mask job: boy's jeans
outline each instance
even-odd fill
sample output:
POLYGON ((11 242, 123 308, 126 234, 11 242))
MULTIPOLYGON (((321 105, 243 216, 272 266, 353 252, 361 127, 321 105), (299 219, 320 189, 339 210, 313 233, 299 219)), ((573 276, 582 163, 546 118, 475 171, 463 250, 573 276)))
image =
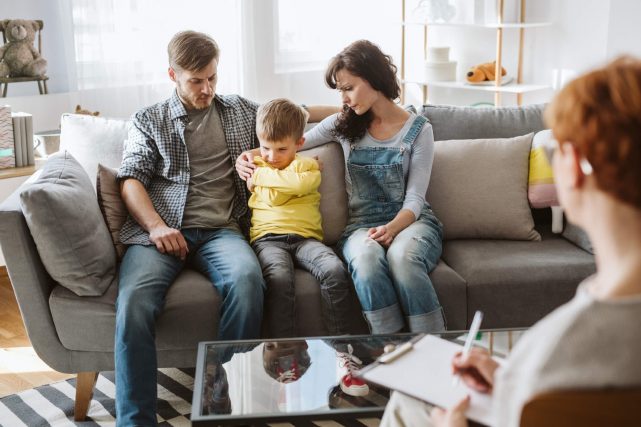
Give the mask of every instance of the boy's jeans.
POLYGON ((294 270, 296 266, 309 272, 320 282, 323 319, 330 335, 340 335, 348 333, 348 327, 354 314, 350 304, 350 293, 351 283, 345 266, 338 256, 327 246, 313 238, 304 238, 295 234, 282 235, 270 234, 254 241, 252 245, 260 262, 267 286, 265 319, 268 327, 268 335, 273 338, 291 337, 296 336, 295 321, 295 305, 294 270))
MULTIPOLYGON (((155 342, 155 319, 163 308, 167 290, 186 264, 199 271, 209 278, 222 298, 221 316, 218 338, 222 340, 232 339, 255 338, 259 336, 262 317, 264 284, 258 262, 250 246, 240 233, 226 229, 207 230, 203 229, 187 229, 182 231, 190 250, 186 262, 174 256, 160 253, 155 246, 132 245, 128 248, 120 268, 119 292, 116 304, 115 364, 116 368, 116 406, 118 426, 146 425, 156 426, 156 406, 157 394, 156 376, 157 366, 155 342)), ((197 325, 204 329, 214 325, 197 325)))

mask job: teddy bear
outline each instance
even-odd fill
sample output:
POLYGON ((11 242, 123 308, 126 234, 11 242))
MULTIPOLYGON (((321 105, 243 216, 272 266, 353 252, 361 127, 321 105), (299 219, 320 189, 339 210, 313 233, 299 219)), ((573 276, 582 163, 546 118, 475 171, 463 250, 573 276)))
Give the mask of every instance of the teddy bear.
MULTIPOLYGON (((491 81, 495 80, 496 61, 484 63, 473 67, 468 71, 466 77, 467 81, 474 83, 485 81, 491 81)), ((507 74, 505 68, 501 67, 502 70, 501 75, 503 76, 507 74)))
POLYGON ((100 112, 98 111, 93 112, 89 110, 84 109, 79 105, 77 105, 75 109, 74 115, 75 114, 82 114, 86 115, 99 116, 100 112))
POLYGON ((7 41, 4 45, 0 47, 0 77, 30 77, 41 76, 46 74, 47 62, 33 45, 36 32, 42 28, 42 21, 14 19, 0 20, 0 25, 4 32, 7 41))

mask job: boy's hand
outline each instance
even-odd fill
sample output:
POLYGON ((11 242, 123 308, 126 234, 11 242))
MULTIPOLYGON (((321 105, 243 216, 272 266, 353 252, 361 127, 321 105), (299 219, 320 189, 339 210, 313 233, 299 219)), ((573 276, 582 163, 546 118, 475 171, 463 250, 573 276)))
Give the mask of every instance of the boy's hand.
POLYGON ((254 190, 255 185, 253 183, 252 178, 250 175, 246 180, 246 184, 249 191, 251 192, 255 191, 254 190))
POLYGON ((243 151, 237 159, 235 165, 236 170, 241 179, 246 180, 251 177, 256 167, 253 161, 254 157, 254 153, 251 151, 243 151))
POLYGON ((317 161, 318 165, 319 171, 322 171, 323 169, 323 163, 319 156, 317 155, 312 157, 317 161))

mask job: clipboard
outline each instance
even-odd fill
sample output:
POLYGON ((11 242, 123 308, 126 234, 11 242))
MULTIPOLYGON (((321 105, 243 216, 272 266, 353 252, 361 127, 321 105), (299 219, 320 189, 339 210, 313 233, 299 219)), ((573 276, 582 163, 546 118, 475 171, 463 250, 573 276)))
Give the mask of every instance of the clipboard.
POLYGON ((451 362, 455 354, 462 350, 462 346, 432 335, 425 335, 416 338, 408 343, 403 344, 396 349, 399 353, 390 358, 377 360, 360 371, 359 376, 366 381, 398 391, 418 399, 447 409, 457 403, 468 394, 471 396, 470 406, 466 414, 469 419, 487 425, 493 425, 492 406, 492 395, 482 394, 470 389, 462 381, 457 385, 453 385, 454 376, 451 367, 451 362))

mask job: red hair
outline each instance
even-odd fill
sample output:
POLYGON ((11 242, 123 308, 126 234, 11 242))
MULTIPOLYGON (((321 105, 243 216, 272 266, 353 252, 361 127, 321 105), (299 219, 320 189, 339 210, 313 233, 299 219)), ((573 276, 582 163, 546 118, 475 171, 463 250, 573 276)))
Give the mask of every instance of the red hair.
POLYGON ((579 153, 589 161, 593 169, 593 174, 600 189, 629 204, 641 209, 641 60, 625 56, 615 60, 604 67, 585 74, 566 85, 558 94, 545 112, 545 118, 555 137, 561 143, 569 142, 574 145, 579 153))

